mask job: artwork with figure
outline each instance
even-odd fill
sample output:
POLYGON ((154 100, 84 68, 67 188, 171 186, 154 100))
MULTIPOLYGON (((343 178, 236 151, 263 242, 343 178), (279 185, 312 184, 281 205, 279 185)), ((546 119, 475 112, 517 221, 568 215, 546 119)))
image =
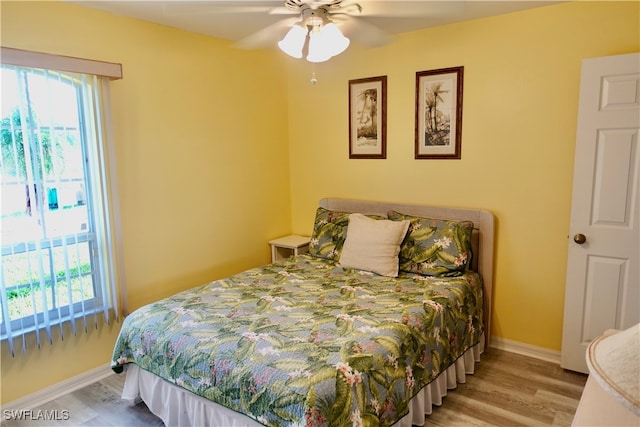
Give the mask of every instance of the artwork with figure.
POLYGON ((356 128, 357 140, 356 144, 359 146, 364 145, 376 145, 378 141, 377 122, 377 89, 373 88, 360 91, 357 95, 357 106, 356 110, 357 124, 356 128))
POLYGON ((385 98, 386 94, 386 76, 383 76, 350 81, 349 89, 350 137, 350 158, 386 158, 386 128, 385 124, 386 108, 385 98))

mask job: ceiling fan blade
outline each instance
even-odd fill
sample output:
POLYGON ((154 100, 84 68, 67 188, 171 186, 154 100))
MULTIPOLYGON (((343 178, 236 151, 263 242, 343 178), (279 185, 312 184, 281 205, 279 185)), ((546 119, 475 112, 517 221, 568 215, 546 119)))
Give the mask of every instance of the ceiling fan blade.
POLYGON ((267 12, 271 15, 299 15, 300 11, 293 10, 286 7, 275 7, 277 8, 272 8, 267 12))
POLYGON ((334 7, 329 9, 330 14, 345 14, 351 16, 357 16, 361 15, 363 9, 361 5, 356 1, 349 1, 345 2, 341 2, 334 7))
POLYGON ((464 10, 466 1, 439 0, 409 1, 391 1, 369 0, 360 0, 362 7, 362 11, 361 16, 365 16, 387 18, 412 18, 460 15, 464 10))
POLYGON ((254 13, 259 14, 268 13, 271 8, 269 5, 262 6, 238 5, 238 2, 218 2, 188 1, 172 1, 166 2, 163 6, 163 13, 167 16, 183 16, 209 14, 237 14, 254 13))
POLYGON ((340 28, 349 38, 362 44, 372 47, 377 47, 392 42, 392 37, 378 27, 360 18, 354 16, 350 16, 341 23, 340 28))
POLYGON ((294 23, 300 21, 298 16, 280 20, 234 43, 234 47, 244 49, 267 48, 271 48, 275 46, 278 40, 280 40, 284 36, 294 23))

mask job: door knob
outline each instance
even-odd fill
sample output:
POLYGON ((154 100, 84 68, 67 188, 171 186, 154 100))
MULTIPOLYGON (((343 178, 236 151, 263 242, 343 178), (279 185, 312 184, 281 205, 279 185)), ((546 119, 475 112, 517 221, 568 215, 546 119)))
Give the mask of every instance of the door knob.
POLYGON ((573 239, 577 244, 582 244, 586 242, 586 240, 587 240, 585 235, 579 233, 575 235, 573 239))

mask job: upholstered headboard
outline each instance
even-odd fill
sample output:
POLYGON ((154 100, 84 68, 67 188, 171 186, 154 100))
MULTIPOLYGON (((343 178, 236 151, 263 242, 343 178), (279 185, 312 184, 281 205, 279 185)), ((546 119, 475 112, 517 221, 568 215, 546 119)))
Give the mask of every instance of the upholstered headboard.
POLYGON ((419 205, 403 204, 345 199, 327 198, 319 200, 319 206, 331 210, 346 212, 359 212, 365 214, 374 214, 385 216, 390 209, 405 214, 436 219, 459 220, 471 221, 475 224, 472 236, 472 255, 471 270, 479 272, 483 279, 483 291, 484 297, 483 310, 485 330, 485 342, 489 344, 492 307, 492 292, 494 257, 494 217, 491 212, 484 210, 464 209, 419 205))

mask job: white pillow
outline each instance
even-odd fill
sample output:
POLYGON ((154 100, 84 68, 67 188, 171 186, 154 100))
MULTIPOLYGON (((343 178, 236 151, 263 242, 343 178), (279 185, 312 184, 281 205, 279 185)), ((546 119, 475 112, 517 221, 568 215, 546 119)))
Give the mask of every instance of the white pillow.
POLYGON ((409 226, 409 221, 376 220, 359 213, 349 214, 349 222, 345 241, 339 261, 341 267, 370 271, 385 276, 394 277, 398 276, 399 262, 398 256, 400 249, 400 245, 404 238, 409 226))

